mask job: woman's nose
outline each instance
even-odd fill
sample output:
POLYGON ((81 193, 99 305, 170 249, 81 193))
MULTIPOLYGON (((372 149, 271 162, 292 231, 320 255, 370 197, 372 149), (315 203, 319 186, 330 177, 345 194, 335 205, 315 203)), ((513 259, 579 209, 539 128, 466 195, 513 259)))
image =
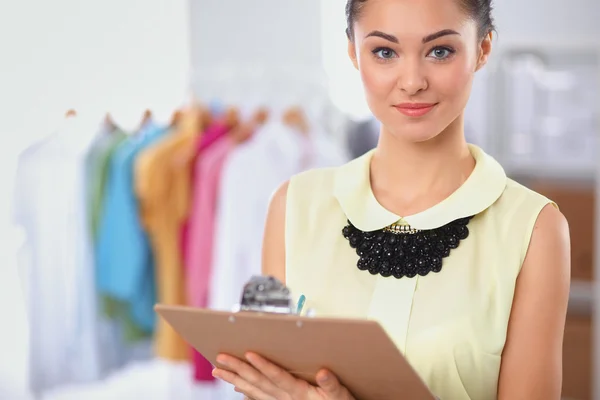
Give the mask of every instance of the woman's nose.
POLYGON ((427 89, 428 83, 422 67, 418 61, 414 60, 405 60, 402 64, 402 66, 399 70, 399 75, 397 83, 398 88, 409 96, 413 96, 419 92, 427 89))

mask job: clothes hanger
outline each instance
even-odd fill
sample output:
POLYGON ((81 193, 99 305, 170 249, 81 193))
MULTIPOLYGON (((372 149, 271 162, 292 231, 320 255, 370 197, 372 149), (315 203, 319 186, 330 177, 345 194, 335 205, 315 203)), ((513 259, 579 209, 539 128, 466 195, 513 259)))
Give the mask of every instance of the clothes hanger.
POLYGON ((185 113, 192 113, 190 118, 194 121, 191 127, 195 134, 202 134, 207 127, 213 122, 214 118, 209 105, 199 100, 197 96, 193 92, 191 95, 190 104, 187 109, 185 113))
POLYGON ((140 130, 146 127, 152 121, 153 117, 152 111, 150 109, 146 109, 143 114, 141 122, 138 130, 140 130))
POLYGON ((225 115, 225 122, 230 128, 228 132, 229 137, 231 137, 234 143, 239 144, 243 142, 248 139, 251 135, 252 126, 251 120, 241 120, 239 110, 233 108, 228 110, 229 115, 225 115))
POLYGON ((246 121, 239 121, 239 115, 235 115, 231 110, 229 115, 226 114, 224 117, 225 123, 229 128, 227 135, 232 139, 234 143, 238 144, 244 141, 244 137, 248 135, 246 133, 247 129, 247 125, 248 125, 246 121), (235 118, 238 121, 234 121, 235 118), (226 120, 229 118, 229 121, 226 120))
POLYGON ((282 116, 282 121, 287 125, 292 128, 299 130, 302 134, 307 135, 309 132, 309 125, 305 115, 300 106, 294 105, 285 110, 282 116))
POLYGON ((251 138, 256 130, 261 126, 265 124, 269 117, 269 110, 265 107, 259 107, 248 120, 242 121, 232 129, 228 132, 230 136, 236 144, 240 144, 246 141, 251 138))
POLYGON ((176 109, 173 113, 171 117, 170 123, 170 127, 173 128, 177 127, 180 121, 181 121, 182 115, 183 113, 181 109, 176 109))
POLYGON ((186 135, 202 135, 206 128, 211 124, 214 119, 209 109, 203 104, 193 100, 192 103, 185 109, 181 111, 178 124, 179 132, 186 135))
POLYGON ((231 129, 232 129, 239 125, 240 123, 240 112, 238 108, 234 106, 229 106, 226 110, 224 117, 224 121, 227 126, 231 129))
POLYGON ((268 108, 263 106, 264 107, 259 107, 256 111, 253 117, 255 124, 259 125, 263 125, 269 118, 269 112, 268 108))
POLYGON ((114 132, 117 128, 117 126, 112 117, 110 113, 106 113, 104 120, 104 125, 107 129, 107 132, 110 133, 114 132))
POLYGON ((213 123, 214 119, 214 118, 211 111, 209 107, 203 106, 199 106, 200 114, 199 130, 198 133, 201 134, 205 130, 213 123))
POLYGON ((240 144, 244 142, 249 139, 254 131, 251 121, 245 121, 240 123, 229 131, 229 135, 232 139, 235 144, 240 144))
POLYGON ((201 129, 200 125, 202 120, 201 113, 202 112, 200 108, 195 106, 191 106, 186 110, 182 112, 178 126, 180 128, 180 132, 184 134, 197 134, 201 129))

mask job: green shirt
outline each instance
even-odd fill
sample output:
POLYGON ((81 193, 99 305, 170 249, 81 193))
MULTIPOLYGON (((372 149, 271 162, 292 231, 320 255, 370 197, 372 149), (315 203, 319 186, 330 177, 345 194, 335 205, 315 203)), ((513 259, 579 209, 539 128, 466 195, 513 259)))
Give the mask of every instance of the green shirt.
MULTIPOLYGON (((102 216, 105 193, 109 175, 111 159, 118 147, 129 137, 123 130, 117 129, 111 132, 105 132, 95 140, 86 158, 87 176, 87 191, 88 217, 92 242, 96 242, 98 232, 102 216)), ((146 332, 136 325, 131 317, 128 305, 108 296, 102 296, 102 306, 104 314, 108 317, 123 323, 125 340, 132 341, 147 338, 151 332, 146 332)))
POLYGON ((95 241, 98 232, 102 209, 104 195, 109 172, 110 160, 115 151, 122 142, 127 138, 127 134, 121 130, 118 129, 111 132, 107 132, 98 138, 93 145, 86 160, 88 168, 88 215, 92 237, 95 241))

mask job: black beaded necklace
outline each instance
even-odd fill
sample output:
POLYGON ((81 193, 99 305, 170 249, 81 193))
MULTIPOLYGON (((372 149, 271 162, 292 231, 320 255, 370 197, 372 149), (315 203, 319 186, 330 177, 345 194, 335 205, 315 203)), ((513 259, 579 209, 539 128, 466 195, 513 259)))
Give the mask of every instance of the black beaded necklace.
POLYGON ((431 272, 441 272, 444 257, 448 257, 451 251, 459 246, 460 242, 469 236, 468 224, 472 216, 453 221, 441 227, 429 230, 420 230, 414 229, 407 225, 394 224, 379 230, 368 232, 361 231, 349 221, 342 231, 344 237, 348 240, 351 247, 355 249, 359 257, 357 266, 360 270, 367 271, 374 275, 379 274, 384 277, 393 276, 397 278, 407 277, 411 278, 417 275, 425 276, 431 272))

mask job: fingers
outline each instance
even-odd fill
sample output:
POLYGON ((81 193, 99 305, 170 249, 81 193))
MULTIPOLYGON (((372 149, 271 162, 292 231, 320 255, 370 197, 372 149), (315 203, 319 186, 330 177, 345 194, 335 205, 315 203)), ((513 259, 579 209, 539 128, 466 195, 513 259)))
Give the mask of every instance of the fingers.
POLYGON ((338 399, 347 398, 351 399, 352 397, 347 389, 343 386, 341 384, 335 375, 329 371, 323 369, 318 372, 316 376, 316 381, 320 389, 329 397, 338 399))
POLYGON ((273 396, 264 392, 247 381, 235 373, 225 370, 216 368, 213 372, 213 375, 217 378, 221 379, 233 385, 235 391, 244 394, 248 398, 255 400, 278 400, 273 396))
POLYGON ((283 369, 255 353, 247 353, 246 358, 250 363, 250 364, 265 376, 279 388, 286 393, 291 395, 292 399, 296 397, 293 395, 300 393, 304 388, 304 382, 297 379, 283 369))
MULTIPOLYGON (((267 377, 256 369, 251 365, 235 357, 223 354, 220 354, 216 361, 226 367, 230 371, 220 370, 228 373, 221 378, 244 391, 251 390, 250 386, 273 398, 284 398, 279 388, 267 377)), ((254 399, 262 400, 262 398, 251 395, 254 399)))

